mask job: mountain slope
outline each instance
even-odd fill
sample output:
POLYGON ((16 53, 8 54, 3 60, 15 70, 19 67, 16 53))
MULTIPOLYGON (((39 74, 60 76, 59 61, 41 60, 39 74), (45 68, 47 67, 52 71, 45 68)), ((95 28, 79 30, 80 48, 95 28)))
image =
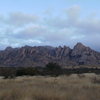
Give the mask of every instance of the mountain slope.
POLYGON ((54 62, 58 63, 63 66, 67 66, 84 65, 100 65, 100 53, 95 51, 88 47, 87 47, 80 43, 78 43, 73 47, 75 48, 71 49, 70 48, 66 46, 62 47, 61 46, 54 48, 56 47, 44 46, 40 46, 36 47, 35 45, 35 47, 25 46, 21 48, 15 48, 7 47, 5 50, 1 51, 0 52, 0 66, 4 66, 6 67, 10 66, 17 67, 28 67, 33 66, 31 67, 38 66, 43 66, 50 62, 54 62))

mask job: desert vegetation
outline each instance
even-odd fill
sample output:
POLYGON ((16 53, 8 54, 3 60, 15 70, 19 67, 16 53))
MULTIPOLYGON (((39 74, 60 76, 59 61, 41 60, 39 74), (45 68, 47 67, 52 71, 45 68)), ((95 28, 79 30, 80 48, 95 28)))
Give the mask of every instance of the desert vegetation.
POLYGON ((0 100, 100 100, 100 76, 92 73, 88 74, 87 73, 85 74, 73 74, 69 76, 65 75, 57 76, 59 77, 42 76, 22 76, 18 77, 15 79, 6 79, 6 80, 1 78, 0 81, 0 100))
POLYGON ((58 64, 56 63, 51 62, 46 65, 47 66, 41 67, 0 67, 0 76, 3 76, 4 78, 5 79, 10 78, 14 78, 20 76, 39 76, 37 75, 45 76, 49 76, 47 75, 51 76, 56 77, 60 75, 65 75, 78 74, 87 73, 91 73, 100 74, 100 68, 98 67, 99 68, 95 67, 89 68, 84 66, 82 67, 76 67, 76 65, 73 69, 72 67, 64 68, 58 64))
POLYGON ((64 68, 57 64, 58 63, 51 63, 53 62, 49 63, 44 67, 0 67, 0 100, 100 100, 100 94, 99 96, 100 90, 100 69, 96 68, 84 68, 86 67, 78 68, 64 68))

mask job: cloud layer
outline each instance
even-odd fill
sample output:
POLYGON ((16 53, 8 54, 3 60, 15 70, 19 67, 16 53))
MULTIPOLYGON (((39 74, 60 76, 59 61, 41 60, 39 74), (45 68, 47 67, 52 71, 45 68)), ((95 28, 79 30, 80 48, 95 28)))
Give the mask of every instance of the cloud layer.
MULTIPOLYGON (((90 13, 90 14, 84 17, 82 16, 80 6, 78 6, 76 5, 66 9, 63 14, 64 15, 58 16, 52 16, 46 17, 48 16, 44 14, 42 17, 37 15, 23 13, 21 12, 10 13, 9 15, 0 15, 0 48, 4 48, 8 46, 19 47, 25 45, 32 45, 30 46, 39 45, 49 45, 54 46, 63 45, 67 45, 72 46, 78 42, 81 42, 91 47, 96 50, 100 50, 99 44, 100 40, 100 18, 97 17, 97 16, 90 13)), ((49 13, 48 15, 50 15, 49 13)))

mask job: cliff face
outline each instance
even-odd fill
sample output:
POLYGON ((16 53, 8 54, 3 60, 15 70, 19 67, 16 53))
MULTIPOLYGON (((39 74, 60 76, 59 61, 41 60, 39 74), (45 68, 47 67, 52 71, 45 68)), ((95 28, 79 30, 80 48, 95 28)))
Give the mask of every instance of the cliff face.
POLYGON ((78 43, 73 47, 75 48, 71 49, 70 48, 66 46, 62 47, 60 46, 56 48, 54 47, 47 46, 43 46, 33 47, 27 46, 20 48, 15 48, 7 47, 5 50, 1 51, 0 52, 0 66, 5 66, 5 67, 9 66, 18 67, 27 67, 34 66, 32 67, 37 66, 43 66, 50 62, 54 62, 58 63, 63 66, 67 66, 82 65, 100 65, 100 53, 95 51, 88 47, 87 47, 80 43, 78 43))

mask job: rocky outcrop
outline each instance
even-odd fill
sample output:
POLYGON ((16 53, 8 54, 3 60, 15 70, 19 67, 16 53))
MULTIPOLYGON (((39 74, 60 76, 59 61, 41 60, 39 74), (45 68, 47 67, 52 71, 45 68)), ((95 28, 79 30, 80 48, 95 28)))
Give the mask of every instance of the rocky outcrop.
POLYGON ((44 66, 48 63, 51 62, 55 62, 63 66, 67 66, 84 65, 100 65, 100 53, 95 51, 88 47, 87 47, 80 43, 77 43, 72 50, 71 48, 70 48, 66 46, 62 47, 60 46, 58 47, 44 46, 33 47, 29 46, 25 46, 21 48, 15 48, 7 47, 5 50, 1 51, 0 52, 0 66, 4 66, 6 67, 10 66, 17 67, 28 67, 33 66, 31 67, 38 66, 44 66))
POLYGON ((100 53, 97 52, 88 47, 87 47, 80 43, 77 43, 75 47, 74 46, 73 50, 71 54, 72 58, 77 64, 90 65, 96 65, 100 64, 100 60, 99 62, 100 57, 100 53))

